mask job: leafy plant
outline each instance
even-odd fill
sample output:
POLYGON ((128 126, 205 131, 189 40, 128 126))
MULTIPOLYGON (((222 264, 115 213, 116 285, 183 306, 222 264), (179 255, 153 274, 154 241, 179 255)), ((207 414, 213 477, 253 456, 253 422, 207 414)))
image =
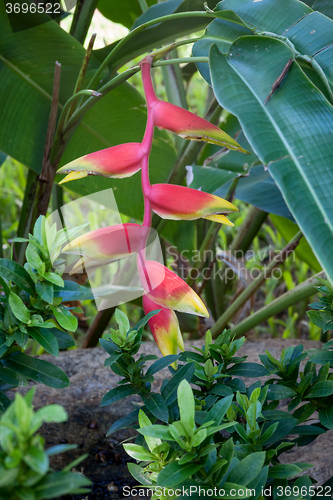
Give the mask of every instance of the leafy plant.
MULTIPOLYGON (((57 357, 60 350, 76 345, 73 339, 65 330, 73 333, 77 327, 77 319, 64 303, 73 300, 83 300, 91 297, 90 290, 71 281, 64 281, 61 276, 63 269, 62 263, 58 258, 61 248, 70 236, 81 228, 77 228, 67 231, 63 229, 57 232, 55 223, 51 228, 45 217, 40 216, 36 223, 33 234, 27 239, 16 238, 17 242, 28 243, 26 250, 27 263, 23 266, 9 259, 0 258, 0 282, 4 293, 0 298, 0 390, 4 391, 22 385, 26 385, 28 378, 55 388, 66 387, 69 383, 68 377, 62 370, 48 362, 34 358, 24 352, 29 339, 36 341, 47 352, 57 357)), ((11 401, 1 392, 1 411, 5 410, 11 401)))
POLYGON ((64 409, 59 405, 53 405, 45 406, 35 413, 32 406, 35 391, 33 387, 24 397, 16 392, 14 400, 0 418, 0 497, 9 500, 22 500, 26 499, 37 500, 56 498, 64 494, 71 494, 88 493, 86 487, 92 483, 81 474, 70 472, 73 467, 78 465, 86 456, 81 457, 68 465, 61 471, 55 472, 50 468, 49 457, 76 448, 76 445, 63 444, 54 446, 45 450, 43 437, 37 433, 42 424, 52 422, 60 423, 67 420, 67 415, 64 409))
POLYGON ((321 286, 316 287, 318 291, 324 294, 324 296, 320 297, 318 302, 311 303, 310 306, 313 310, 307 312, 309 318, 311 322, 322 329, 324 334, 329 331, 333 329, 333 288, 329 281, 323 279, 319 279, 321 286))
POLYGON ((296 446, 306 446, 333 426, 332 400, 333 396, 333 375, 329 368, 333 366, 332 340, 320 349, 304 350, 302 345, 285 349, 278 360, 268 352, 260 356, 261 364, 246 362, 246 356, 238 357, 236 352, 245 343, 245 338, 236 339, 227 329, 214 342, 208 330, 203 348, 156 360, 146 371, 143 367, 150 358, 142 356, 136 360, 130 356, 138 351, 141 340, 137 333, 149 318, 145 318, 133 330, 129 330, 125 319, 122 315, 117 318, 126 329, 121 332, 122 339, 114 332, 109 335, 123 347, 118 347, 109 339, 101 339, 101 345, 111 355, 104 364, 123 377, 119 386, 103 396, 102 405, 114 403, 130 394, 139 393, 142 403, 128 415, 115 422, 109 429, 108 434, 129 426, 137 428, 139 433, 135 443, 124 445, 126 452, 139 463, 129 465, 130 474, 142 485, 154 489, 157 499, 161 488, 171 489, 194 486, 210 489, 225 488, 227 499, 231 488, 238 488, 242 498, 262 495, 263 488, 290 488, 295 498, 305 498, 310 492, 316 497, 315 481, 309 476, 296 477, 312 465, 303 463, 287 464, 280 461, 280 454, 296 446), (155 373, 168 365, 172 378, 163 380, 160 393, 151 393, 151 387, 155 373), (258 380, 246 388, 242 377, 250 377, 258 380), (289 398, 288 411, 278 409, 280 402, 289 398), (170 367, 171 362, 178 357, 178 369, 170 367), (319 410, 319 421, 313 422, 313 414, 319 410), (307 359, 304 370, 300 371, 300 364, 307 359), (259 379, 269 374, 270 378, 263 382, 259 379), (136 369, 135 380, 131 377, 136 369), (125 347, 124 339, 128 339, 125 347))

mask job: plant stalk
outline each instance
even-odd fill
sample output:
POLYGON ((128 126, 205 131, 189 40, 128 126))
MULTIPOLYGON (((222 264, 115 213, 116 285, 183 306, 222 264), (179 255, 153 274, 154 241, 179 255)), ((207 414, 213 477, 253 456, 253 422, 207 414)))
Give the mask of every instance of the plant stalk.
POLYGON ((215 323, 211 329, 212 336, 215 338, 221 333, 229 321, 233 316, 273 273, 276 268, 285 261, 290 254, 297 246, 303 234, 300 230, 277 256, 273 258, 269 264, 251 284, 241 293, 215 323))
POLYGON ((91 22, 93 15, 98 3, 98 0, 77 0, 76 6, 70 30, 70 34, 75 38, 82 44, 83 44, 87 35, 91 22))
POLYGON ((291 290, 290 290, 244 320, 235 326, 231 331, 234 334, 238 337, 244 334, 259 324, 276 315, 291 306, 305 299, 310 297, 316 293, 316 289, 314 288, 318 283, 317 278, 325 278, 325 273, 322 271, 302 283, 291 290))

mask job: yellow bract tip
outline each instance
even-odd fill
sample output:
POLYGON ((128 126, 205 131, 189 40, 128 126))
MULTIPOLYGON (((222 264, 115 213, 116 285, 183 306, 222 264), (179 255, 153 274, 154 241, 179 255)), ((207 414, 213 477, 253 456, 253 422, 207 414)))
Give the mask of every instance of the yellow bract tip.
POLYGON ((75 180, 86 177, 88 175, 87 171, 72 171, 63 179, 59 182, 59 185, 69 181, 75 180))
POLYGON ((226 216, 219 214, 212 214, 214 215, 203 217, 206 219, 215 222, 228 225, 233 227, 234 225, 226 216))

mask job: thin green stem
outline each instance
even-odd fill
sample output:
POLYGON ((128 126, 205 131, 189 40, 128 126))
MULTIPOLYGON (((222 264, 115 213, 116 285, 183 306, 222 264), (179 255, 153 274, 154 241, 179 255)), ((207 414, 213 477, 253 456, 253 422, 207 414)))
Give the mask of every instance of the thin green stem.
POLYGON ((138 0, 139 5, 141 9, 142 13, 146 12, 148 9, 149 8, 147 3, 146 0, 138 0))
POLYGON ((160 61, 153 63, 153 67, 172 65, 186 63, 208 63, 209 59, 209 58, 204 56, 200 57, 196 57, 189 57, 172 59, 168 59, 160 61))
POLYGON ((103 70, 110 62, 126 43, 134 37, 140 32, 146 29, 159 23, 182 18, 193 17, 215 18, 217 16, 212 13, 201 11, 195 11, 191 12, 181 12, 168 15, 153 19, 139 26, 128 34, 128 35, 121 40, 119 42, 103 61, 101 65, 96 72, 93 77, 89 84, 89 87, 93 88, 98 80, 103 70))
POLYGON ((91 21, 98 3, 98 0, 77 0, 76 7, 73 18, 70 30, 70 34, 75 38, 82 44, 83 44, 87 35, 91 21))
POLYGON ((237 338, 261 323, 274 316, 298 302, 310 297, 316 293, 316 289, 314 288, 318 283, 317 278, 325 278, 325 272, 320 272, 276 299, 235 326, 231 331, 237 338))
POLYGON ((233 316, 246 302, 260 287, 272 274, 275 269, 284 262, 291 252, 295 249, 303 235, 301 231, 299 231, 279 254, 275 256, 266 268, 262 270, 258 277, 241 293, 220 317, 212 327, 211 332, 214 339, 219 335, 233 316))

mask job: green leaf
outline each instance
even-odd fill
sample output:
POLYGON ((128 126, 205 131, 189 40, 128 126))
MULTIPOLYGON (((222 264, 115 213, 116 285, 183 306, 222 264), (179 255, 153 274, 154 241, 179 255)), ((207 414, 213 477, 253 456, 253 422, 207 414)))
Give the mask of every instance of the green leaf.
POLYGON ((255 363, 251 363, 243 362, 244 363, 236 364, 224 372, 231 376, 257 377, 267 376, 269 373, 267 369, 263 366, 259 364, 255 363))
POLYGON ((185 429, 189 434, 189 435, 193 435, 195 428, 195 403, 193 393, 189 383, 185 380, 183 380, 178 387, 177 396, 178 403, 180 415, 180 419, 185 429))
POLYGON ((217 383, 208 391, 208 394, 212 394, 217 395, 224 397, 233 394, 233 392, 231 388, 225 385, 217 383))
POLYGON ((53 285, 48 282, 44 281, 42 282, 38 282, 36 285, 36 290, 40 298, 50 304, 52 304, 54 299, 54 292, 53 285))
POLYGON ((27 378, 54 388, 63 388, 69 386, 69 380, 66 374, 59 368, 46 361, 31 357, 21 352, 14 352, 14 353, 1 360, 2 364, 27 378))
POLYGON ((52 328, 54 329, 49 330, 54 336, 56 339, 58 343, 59 349, 68 349, 68 348, 76 346, 76 344, 73 338, 67 333, 57 328, 52 328))
POLYGON ((168 441, 173 441, 173 438, 169 432, 168 428, 169 427, 160 425, 154 424, 156 425, 152 425, 138 429, 138 432, 144 436, 162 439, 168 441))
POLYGON ((152 483, 144 473, 144 469, 137 464, 133 463, 128 463, 128 469, 133 478, 141 484, 144 485, 148 486, 152 485, 152 483))
POLYGON ((228 481, 232 482, 239 485, 245 486, 257 476, 260 472, 264 464, 265 458, 265 452, 256 452, 258 453, 253 453, 242 460, 232 469, 228 476, 228 481))
POLYGON ((65 329, 74 332, 76 331, 78 324, 78 319, 74 316, 72 315, 70 311, 63 306, 58 306, 60 307, 52 307, 52 310, 55 317, 60 326, 65 329))
MULTIPOLYGON (((282 418, 282 420, 278 422, 279 425, 274 433, 270 438, 266 440, 265 445, 266 446, 279 441, 281 439, 291 433, 291 432, 295 427, 297 423, 297 419, 295 418, 287 417, 289 418, 282 418)), ((269 426, 273 423, 273 421, 271 422, 266 422, 263 428, 263 432, 265 432, 269 426)))
POLYGON ((269 468, 269 474, 268 472, 269 477, 280 479, 283 479, 293 477, 303 471, 302 470, 294 464, 279 464, 273 466, 269 468))
POLYGON ((144 461, 151 461, 154 459, 154 455, 146 450, 145 448, 136 444, 128 443, 124 443, 123 446, 127 454, 129 455, 133 458, 137 460, 144 461))
POLYGON ((64 287, 60 287, 54 286, 54 297, 61 297, 63 300, 63 302, 72 301, 77 301, 88 300, 93 298, 93 296, 90 289, 81 285, 80 285, 73 281, 68 281, 64 280, 64 287))
POLYGON ((150 393, 148 394, 142 394, 141 396, 144 403, 148 411, 152 413, 153 416, 159 419, 164 422, 168 423, 169 418, 168 409, 167 405, 161 394, 157 393, 150 393))
MULTIPOLYGON (((130 29, 133 24, 138 17, 142 14, 140 7, 139 2, 134 2, 130 0, 124 0, 120 3, 116 0, 99 0, 98 5, 98 9, 102 14, 105 18, 109 19, 115 23, 119 23, 125 26, 130 29)), ((148 0, 146 5, 150 6, 157 2, 154 0, 148 0)))
POLYGON ((115 314, 115 318, 118 324, 120 332, 124 335, 125 334, 130 330, 130 325, 129 320, 126 314, 121 311, 122 310, 116 309, 115 314))
POLYGON ((279 384, 270 384, 268 385, 267 398, 269 400, 277 400, 294 397, 296 394, 296 392, 290 388, 279 384))
POLYGON ((326 381, 321 381, 313 385, 309 393, 307 395, 306 393, 306 398, 310 398, 325 397, 329 396, 333 394, 333 381, 331 380, 324 380, 326 381))
POLYGON ((34 446, 30 446, 29 448, 23 457, 23 461, 33 470, 39 474, 44 474, 48 471, 49 465, 48 457, 44 451, 39 449, 34 446))
POLYGON ((173 363, 178 360, 180 356, 178 355, 168 355, 161 358, 159 359, 152 364, 148 369, 146 373, 146 375, 154 375, 158 372, 169 366, 173 363))
POLYGON ((62 278, 57 274, 52 272, 45 272, 43 275, 44 278, 51 283, 52 283, 60 287, 62 287, 64 286, 64 282, 62 278))
POLYGON ((114 388, 106 393, 103 397, 100 406, 103 407, 111 404, 128 396, 137 393, 136 389, 132 386, 128 384, 126 384, 114 388))
POLYGON ((319 410, 319 418, 322 425, 329 429, 333 429, 333 408, 331 407, 327 408, 324 408, 319 410))
POLYGON ((54 328, 49 330, 45 328, 30 327, 28 330, 29 335, 41 345, 47 352, 56 357, 60 356, 59 355, 59 345, 57 340, 53 332, 58 330, 54 328))
POLYGON ((32 243, 29 243, 26 249, 26 257, 28 262, 32 268, 36 269, 39 274, 43 274, 43 273, 45 269, 45 265, 42 260, 40 256, 36 246, 32 243))
POLYGON ((159 474, 157 480, 157 484, 163 487, 171 488, 180 484, 184 481, 189 478, 197 472, 202 466, 201 464, 195 464, 187 463, 183 465, 178 465, 176 461, 171 463, 167 464, 159 474))
MULTIPOLYGON (((329 276, 333 277, 333 245, 326 246, 333 234, 333 224, 330 193, 332 189, 329 173, 333 151, 327 132, 327 123, 333 122, 333 108, 321 93, 305 75, 296 62, 293 63, 281 88, 274 94, 265 106, 265 101, 275 81, 282 72, 288 61, 294 57, 292 50, 281 41, 266 37, 251 36, 239 39, 236 46, 231 46, 226 57, 220 53, 216 46, 212 46, 210 53, 210 66, 214 91, 220 104, 237 116, 250 143, 262 162, 269 165, 270 173, 281 190, 289 208, 314 251, 319 261, 329 276), (262 141, 263 129, 267 140, 262 141), (303 95, 302 102, 297 99, 298 95, 303 95)), ((274 13, 274 32, 279 30, 275 11, 274 13)), ((283 18, 289 23, 292 18, 281 17, 281 27, 283 18)), ((262 3, 250 3, 259 9, 262 3)), ((302 3, 297 2, 301 9, 302 3)), ((266 1, 263 10, 267 8, 266 1)))
POLYGON ((41 500, 54 498, 58 498, 66 494, 78 494, 83 493, 87 494, 89 490, 85 489, 92 484, 90 480, 82 475, 77 473, 65 472, 55 472, 45 476, 34 488, 36 500, 41 500))
POLYGON ((25 305, 24 304, 20 297, 18 297, 15 293, 11 292, 9 296, 9 304, 13 313, 21 322, 26 323, 30 320, 31 315, 29 311, 25 305))
POLYGON ((35 286, 32 280, 26 270, 20 265, 13 261, 8 259, 0 258, 0 275, 1 277, 13 282, 26 292, 31 295, 35 295, 35 286))
POLYGON ((164 387, 161 394, 167 406, 171 405, 177 398, 177 391, 178 387, 182 380, 191 381, 195 368, 195 364, 191 362, 185 365, 178 369, 176 373, 169 381, 164 387))
POLYGON ((218 425, 219 425, 228 410, 231 405, 233 398, 233 394, 231 395, 226 397, 220 400, 212 406, 212 407, 208 412, 205 417, 203 421, 203 423, 213 420, 217 426, 218 425))

